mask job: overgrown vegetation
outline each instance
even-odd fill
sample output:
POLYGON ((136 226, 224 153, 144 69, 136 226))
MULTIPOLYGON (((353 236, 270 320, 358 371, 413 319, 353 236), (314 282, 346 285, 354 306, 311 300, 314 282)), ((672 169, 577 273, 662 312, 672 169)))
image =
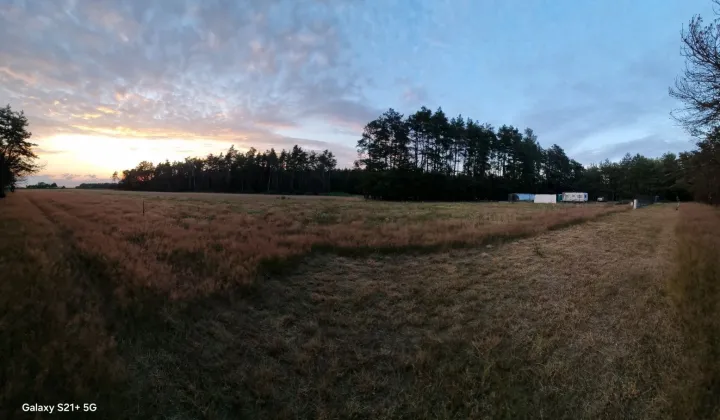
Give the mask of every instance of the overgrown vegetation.
POLYGON ((675 259, 676 267, 669 283, 671 291, 683 323, 690 351, 687 381, 684 385, 686 389, 682 403, 685 410, 692 418, 720 418, 720 213, 717 209, 698 204, 683 206, 680 220, 676 228, 677 246, 675 259))
POLYGON ((127 322, 122 317, 118 318, 112 308, 117 306, 112 297, 112 285, 74 247, 71 233, 49 221, 38 208, 29 205, 26 199, 18 198, 17 194, 13 198, 4 200, 0 218, 0 352, 3 356, 0 371, 0 418, 13 418, 12 414, 19 412, 22 404, 34 402, 48 404, 65 401, 94 401, 107 407, 110 412, 118 409, 113 397, 116 384, 125 376, 124 365, 116 352, 116 339, 109 330, 110 324, 127 322))

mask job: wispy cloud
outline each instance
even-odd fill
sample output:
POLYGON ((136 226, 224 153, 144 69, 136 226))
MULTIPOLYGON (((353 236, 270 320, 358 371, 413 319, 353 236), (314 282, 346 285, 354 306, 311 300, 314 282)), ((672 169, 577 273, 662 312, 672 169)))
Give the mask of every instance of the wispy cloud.
POLYGON ((57 155, 66 153, 66 151, 60 150, 44 149, 46 148, 40 147, 35 147, 33 150, 37 155, 41 157, 44 155, 57 155))
POLYGON ((61 174, 59 177, 65 180, 71 180, 82 177, 83 176, 79 174, 67 173, 63 173, 65 174, 61 174))
POLYGON ((652 156, 656 157, 668 152, 677 153, 690 149, 694 146, 691 142, 675 138, 654 134, 626 141, 592 147, 575 153, 573 157, 582 163, 586 164, 593 163, 599 163, 605 159, 616 160, 620 159, 628 153, 632 155, 639 154, 646 156, 652 156))
POLYGON ((0 1, 0 27, 4 28, 0 51, 0 100, 27 112, 34 136, 48 160, 70 159, 42 142, 43 138, 72 136, 121 139, 125 141, 183 139, 202 144, 206 139, 242 147, 290 147, 295 141, 321 148, 328 147, 351 160, 353 135, 358 137, 364 125, 390 106, 408 113, 423 105, 443 108, 448 115, 463 115, 492 123, 534 128, 543 146, 558 143, 568 151, 593 160, 616 154, 612 146, 645 149, 637 140, 649 136, 642 144, 654 142, 658 150, 683 143, 685 138, 664 119, 676 105, 666 93, 680 67, 678 30, 693 13, 707 13, 694 2, 665 2, 649 11, 643 3, 629 3, 622 8, 605 7, 603 3, 561 1, 563 6, 547 7, 519 2, 481 2, 310 0, 114 0, 0 1), (640 34, 636 23, 650 14, 640 34))
POLYGON ((6 35, 0 49, 0 84, 16 106, 26 110, 35 135, 41 137, 62 133, 152 138, 217 138, 264 143, 279 141, 278 147, 289 144, 275 130, 296 126, 299 119, 310 117, 322 118, 335 123, 356 126, 362 119, 374 114, 356 80, 359 73, 354 70, 337 4, 323 1, 213 1, 190 0, 186 2, 129 0, 108 1, 82 0, 50 2, 30 0, 0 4, 0 22, 6 35))
POLYGON ((425 104, 428 101, 429 97, 426 89, 421 86, 409 86, 403 91, 402 95, 402 99, 406 105, 411 105, 416 106, 425 104))

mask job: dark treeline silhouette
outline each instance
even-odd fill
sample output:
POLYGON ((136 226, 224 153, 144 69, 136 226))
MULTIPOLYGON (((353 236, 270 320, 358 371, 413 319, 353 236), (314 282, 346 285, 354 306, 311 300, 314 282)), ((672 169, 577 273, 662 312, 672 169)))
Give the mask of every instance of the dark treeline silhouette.
MULTIPOLYGON (((363 194, 367 197, 390 200, 506 200, 509 193, 557 193, 571 191, 588 192, 592 201, 601 196, 610 201, 643 196, 659 196, 664 200, 692 199, 690 188, 696 183, 687 173, 692 164, 693 154, 666 154, 659 158, 627 155, 618 162, 607 161, 587 167, 568 157, 558 144, 544 149, 531 129, 519 130, 512 126, 493 127, 460 117, 448 119, 440 108, 435 112, 423 108, 407 118, 391 109, 367 125, 358 146, 359 157, 353 169, 338 169, 333 154, 327 150, 320 153, 305 150, 296 145, 290 151, 282 150, 279 154, 273 149, 260 154, 253 148, 242 154, 232 147, 226 153, 157 164, 144 161, 132 169, 124 170, 117 188, 135 190, 318 194, 336 192, 363 194)), ((84 184, 86 188, 114 188, 115 184, 84 184)))
MULTIPOLYGON (((198 191, 257 193, 316 194, 339 192, 389 200, 506 200, 509 193, 558 193, 570 191, 587 192, 592 200, 602 197, 608 200, 630 199, 639 196, 659 196, 663 200, 690 199, 701 190, 696 174, 692 169, 698 154, 692 151, 678 155, 668 153, 659 158, 627 155, 618 162, 607 161, 586 167, 571 158, 556 144, 546 149, 542 147, 532 129, 522 130, 504 125, 497 129, 460 116, 448 119, 441 108, 434 112, 424 107, 407 118, 392 109, 367 124, 357 146, 359 157, 353 169, 338 169, 333 154, 327 150, 318 153, 295 146, 278 154, 273 148, 261 154, 254 147, 243 154, 232 147, 226 153, 157 164, 145 160, 132 169, 124 170, 117 187, 122 189, 187 192, 198 191)), ((113 184, 86 184, 85 188, 106 186, 112 188, 113 184)))
POLYGON ((114 183, 82 183, 74 188, 79 189, 114 189, 118 187, 118 184, 114 183))
POLYGON ((588 192, 591 199, 602 197, 612 200, 657 195, 667 200, 687 199, 690 195, 683 177, 683 158, 669 153, 658 159, 627 155, 619 162, 607 161, 586 167, 568 156, 562 148, 555 144, 546 149, 541 146, 534 131, 528 127, 522 131, 515 127, 504 125, 498 128, 459 116, 449 119, 441 109, 434 112, 424 107, 406 118, 392 108, 366 126, 357 146, 360 157, 355 163, 355 167, 364 171, 362 186, 365 195, 384 199, 403 200, 475 200, 480 199, 503 200, 511 193, 558 193, 570 191, 588 192))
POLYGON ((289 151, 283 150, 279 153, 272 149, 260 154, 254 147, 241 154, 232 146, 227 152, 216 155, 211 154, 204 158, 187 158, 183 161, 166 162, 155 165, 151 162, 143 161, 134 168, 123 171, 118 187, 122 189, 166 191, 210 191, 214 192, 316 194, 335 192, 359 193, 360 172, 347 169, 336 169, 337 161, 332 152, 326 150, 320 153, 313 151, 307 151, 296 145, 289 151))
POLYGON ((39 182, 36 184, 32 185, 28 185, 24 188, 29 189, 54 189, 58 188, 58 185, 54 182, 50 184, 43 182, 39 182))

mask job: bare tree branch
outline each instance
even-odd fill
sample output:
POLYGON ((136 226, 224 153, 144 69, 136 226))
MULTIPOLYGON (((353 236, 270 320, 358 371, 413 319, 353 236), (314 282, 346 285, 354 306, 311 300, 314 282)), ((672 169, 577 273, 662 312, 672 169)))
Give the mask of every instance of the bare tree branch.
MULTIPOLYGON (((674 87, 669 88, 670 95, 685 104, 681 109, 673 111, 671 115, 693 135, 700 135, 707 134, 715 124, 720 123, 720 26, 717 18, 705 26, 702 16, 696 15, 691 20, 687 29, 681 32, 681 55, 686 58, 686 67, 680 78, 676 79, 674 87)), ((715 16, 720 16, 720 0, 713 0, 715 16)))

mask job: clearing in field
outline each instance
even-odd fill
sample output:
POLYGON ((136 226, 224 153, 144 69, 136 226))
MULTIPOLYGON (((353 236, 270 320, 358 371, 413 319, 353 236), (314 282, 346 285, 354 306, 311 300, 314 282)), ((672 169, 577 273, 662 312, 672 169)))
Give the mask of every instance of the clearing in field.
POLYGON ((1 283, 3 348, 13 350, 0 405, 9 414, 26 401, 78 398, 96 402, 109 418, 165 417, 182 418, 669 418, 682 415, 678 411, 686 347, 665 288, 678 212, 663 206, 634 211, 618 206, 565 207, 512 204, 439 204, 366 202, 358 199, 282 198, 253 196, 22 191, 3 202, 0 270, 12 280, 1 283), (291 256, 296 262, 281 274, 267 269, 291 256))

